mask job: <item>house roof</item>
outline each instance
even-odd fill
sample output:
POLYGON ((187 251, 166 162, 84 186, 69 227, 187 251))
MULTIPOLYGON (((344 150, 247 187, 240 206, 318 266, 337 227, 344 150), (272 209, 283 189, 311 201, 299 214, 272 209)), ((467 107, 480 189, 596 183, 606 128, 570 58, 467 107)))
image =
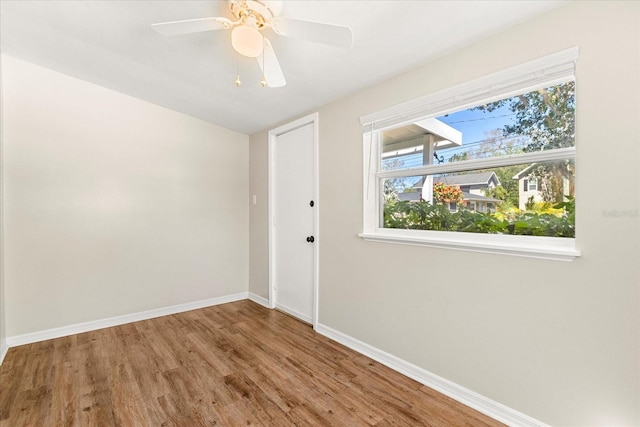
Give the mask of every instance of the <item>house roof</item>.
POLYGON ((518 180, 522 178, 526 173, 530 171, 530 169, 537 163, 532 163, 532 164, 528 166, 519 172, 515 175, 514 175, 512 179, 516 179, 518 180))
MULTIPOLYGON (((488 185, 493 176, 497 185, 501 184, 497 176, 494 172, 483 172, 481 173, 476 173, 453 175, 439 176, 434 178, 434 183, 441 182, 448 185, 466 186, 467 185, 488 185)), ((422 187, 424 181, 424 177, 422 177, 412 185, 412 188, 422 187)))
POLYGON ((462 132, 435 118, 428 118, 411 123, 400 127, 389 129, 383 132, 383 153, 387 153, 391 152, 400 153, 404 151, 409 153, 422 152, 425 143, 422 137, 429 134, 433 136, 433 141, 436 149, 444 149, 462 145, 462 132))
POLYGON ((486 172, 466 174, 451 175, 435 177, 433 182, 441 182, 448 185, 473 185, 488 184, 494 177, 496 184, 499 184, 499 181, 495 173, 490 171, 491 172, 486 172))

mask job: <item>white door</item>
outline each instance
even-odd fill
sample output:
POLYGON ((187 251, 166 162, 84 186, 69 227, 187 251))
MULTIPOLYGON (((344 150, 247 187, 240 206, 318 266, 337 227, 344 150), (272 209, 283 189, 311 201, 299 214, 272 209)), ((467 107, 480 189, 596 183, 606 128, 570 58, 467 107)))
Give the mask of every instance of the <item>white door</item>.
POLYGON ((270 294, 273 298, 271 305, 306 322, 314 324, 315 318, 315 250, 316 246, 315 225, 315 213, 317 209, 315 197, 315 121, 302 120, 277 129, 270 134, 271 163, 270 202, 272 218, 271 231, 271 290, 270 294))

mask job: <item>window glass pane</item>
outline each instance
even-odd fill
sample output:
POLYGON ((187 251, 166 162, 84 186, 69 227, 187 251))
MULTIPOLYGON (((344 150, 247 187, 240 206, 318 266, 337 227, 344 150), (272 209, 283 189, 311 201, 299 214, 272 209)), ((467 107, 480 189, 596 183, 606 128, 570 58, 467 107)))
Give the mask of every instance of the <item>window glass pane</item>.
POLYGON ((385 200, 419 201, 422 197, 422 191, 424 176, 411 176, 406 177, 387 179, 383 180, 383 195, 385 200))
MULTIPOLYGON (((428 140, 423 137, 411 137, 408 139, 400 139, 398 140, 392 139, 387 136, 383 136, 383 149, 381 163, 381 170, 395 170, 412 168, 430 164, 428 157, 428 140), (426 144, 427 151, 424 150, 426 144)), ((406 130, 412 127, 398 128, 397 131, 404 131, 397 135, 404 135, 406 130)))
POLYGON ((565 83, 537 90, 433 118, 418 121, 382 132, 382 147, 381 170, 394 170, 411 168, 430 164, 445 163, 554 149, 575 146, 575 81, 565 83))
POLYGON ((382 180, 384 207, 380 227, 395 228, 500 234, 530 235, 560 237, 575 237, 575 166, 572 160, 526 164, 446 174, 402 177, 382 180), (535 182, 536 186, 532 187, 530 182, 535 182), (525 181, 529 181, 529 185, 525 187, 525 181))

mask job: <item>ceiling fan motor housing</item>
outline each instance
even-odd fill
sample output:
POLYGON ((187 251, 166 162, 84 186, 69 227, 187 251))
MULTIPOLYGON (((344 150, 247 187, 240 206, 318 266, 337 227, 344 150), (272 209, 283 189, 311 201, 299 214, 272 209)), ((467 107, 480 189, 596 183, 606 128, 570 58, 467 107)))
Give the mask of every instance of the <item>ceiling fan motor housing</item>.
POLYGON ((229 0, 229 7, 233 15, 239 20, 246 21, 248 17, 253 17, 259 29, 263 28, 267 24, 281 13, 283 5, 281 1, 255 0, 229 0))

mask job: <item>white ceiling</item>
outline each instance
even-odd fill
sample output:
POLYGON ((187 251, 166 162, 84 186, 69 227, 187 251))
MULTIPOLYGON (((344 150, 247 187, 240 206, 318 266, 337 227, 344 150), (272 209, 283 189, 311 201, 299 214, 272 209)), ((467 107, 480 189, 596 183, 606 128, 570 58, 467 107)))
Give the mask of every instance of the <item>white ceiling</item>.
POLYGON ((379 82, 461 46, 466 45, 563 4, 563 1, 363 1, 284 1, 282 16, 351 26, 354 36, 353 49, 346 50, 268 33, 272 42, 287 80, 287 86, 280 88, 261 88, 259 67, 254 59, 243 58, 238 61, 243 84, 238 88, 234 84, 238 63, 230 45, 230 31, 218 31, 171 37, 161 36, 151 29, 151 23, 216 16, 231 17, 225 1, 22 1, 0 0, 0 48, 3 53, 247 134, 271 127, 284 120, 312 110, 355 91, 379 82))

